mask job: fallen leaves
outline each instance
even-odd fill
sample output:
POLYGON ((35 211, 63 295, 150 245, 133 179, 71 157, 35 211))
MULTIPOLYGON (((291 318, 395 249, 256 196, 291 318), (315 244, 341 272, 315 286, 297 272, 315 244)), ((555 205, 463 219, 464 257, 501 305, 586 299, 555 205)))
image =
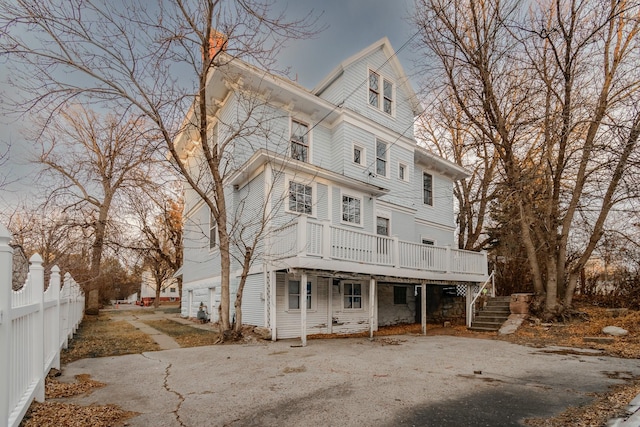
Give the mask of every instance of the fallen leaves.
POLYGON ((114 427, 124 425, 124 421, 136 415, 136 413, 125 411, 114 405, 102 405, 80 406, 75 404, 48 401, 40 403, 35 401, 31 406, 21 424, 21 427, 58 427, 62 426, 69 427, 114 427))
POLYGON ((54 378, 48 376, 45 382, 45 398, 49 399, 69 397, 89 392, 96 388, 104 387, 106 384, 90 379, 90 375, 86 374, 80 374, 75 376, 76 382, 72 383, 67 383, 61 382, 54 378))

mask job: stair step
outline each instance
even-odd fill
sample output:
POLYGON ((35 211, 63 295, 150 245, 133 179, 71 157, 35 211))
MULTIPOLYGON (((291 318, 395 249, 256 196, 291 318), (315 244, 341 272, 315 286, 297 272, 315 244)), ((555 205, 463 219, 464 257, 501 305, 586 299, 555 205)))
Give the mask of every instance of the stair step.
POLYGON ((474 318, 474 322, 486 322, 499 323, 501 324, 505 322, 508 318, 509 317, 491 316, 477 316, 474 318))
POLYGON ((495 332, 500 329, 499 328, 487 327, 483 327, 471 325, 473 326, 467 328, 470 329, 468 330, 483 332, 495 332))

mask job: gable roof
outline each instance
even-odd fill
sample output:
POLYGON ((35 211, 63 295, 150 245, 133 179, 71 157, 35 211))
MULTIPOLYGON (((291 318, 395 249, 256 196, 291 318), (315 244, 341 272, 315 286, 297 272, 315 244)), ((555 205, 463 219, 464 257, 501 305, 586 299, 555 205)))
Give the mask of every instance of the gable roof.
POLYGON ((398 77, 398 86, 402 88, 407 95, 409 99, 414 117, 422 113, 423 109, 398 58, 396 53, 387 37, 384 37, 342 62, 319 83, 312 91, 313 94, 319 96, 333 83, 342 75, 345 69, 362 59, 380 49, 385 53, 389 63, 398 77))

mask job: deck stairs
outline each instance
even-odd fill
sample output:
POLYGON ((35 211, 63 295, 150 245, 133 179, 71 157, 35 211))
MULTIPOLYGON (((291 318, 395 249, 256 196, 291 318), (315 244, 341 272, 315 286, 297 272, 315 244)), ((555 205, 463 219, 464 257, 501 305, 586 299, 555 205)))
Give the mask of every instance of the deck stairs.
POLYGON ((492 297, 488 299, 485 306, 477 310, 475 316, 471 325, 468 329, 476 331, 481 331, 490 332, 499 330, 503 323, 506 321, 510 314, 510 296, 492 297))

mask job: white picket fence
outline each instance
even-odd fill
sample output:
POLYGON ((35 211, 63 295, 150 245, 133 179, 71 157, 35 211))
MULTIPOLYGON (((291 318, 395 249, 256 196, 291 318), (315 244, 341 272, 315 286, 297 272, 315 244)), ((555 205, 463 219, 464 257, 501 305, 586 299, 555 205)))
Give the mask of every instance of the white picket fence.
POLYGON ((44 292, 44 270, 41 257, 36 254, 31 257, 29 271, 25 285, 18 291, 12 291, 12 259, 13 249, 8 245, 12 234, 0 223, 0 425, 15 427, 19 425, 25 413, 33 400, 44 401, 44 380, 51 368, 60 368, 60 350, 66 347, 82 320, 84 312, 84 296, 79 286, 67 272, 64 278, 64 285, 61 289, 60 269, 56 266, 52 267, 48 289, 44 292))

